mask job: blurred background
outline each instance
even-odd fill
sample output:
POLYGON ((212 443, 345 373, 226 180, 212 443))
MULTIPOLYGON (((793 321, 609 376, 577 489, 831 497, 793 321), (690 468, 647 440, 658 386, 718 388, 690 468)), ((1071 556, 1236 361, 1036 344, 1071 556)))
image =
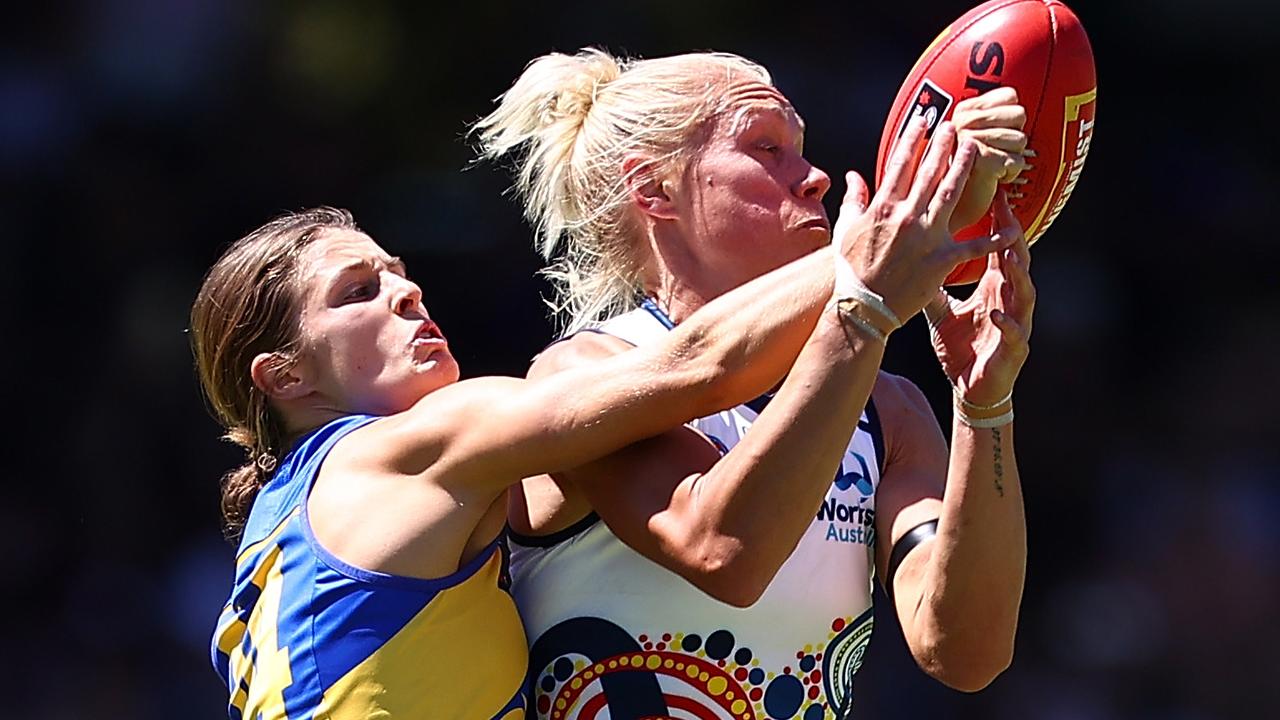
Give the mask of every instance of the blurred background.
MULTIPOLYGON (((380 243, 405 257, 468 375, 517 374, 552 335, 529 233, 499 168, 473 167, 464 131, 537 55, 595 45, 643 57, 704 49, 733 51, 765 64, 807 120, 809 158, 839 179, 847 168, 872 176, 880 129, 901 80, 933 35, 976 2, 933 0, 899 3, 648 0, 641 2, 456 3, 214 0, 98 0, 84 3, 29 3, 7 9, 0 45, 0 225, 4 231, 0 362, 13 415, 6 437, 9 487, 0 506, 6 603, 10 607, 9 706, 26 718, 222 718, 227 698, 208 662, 208 638, 231 579, 233 549, 218 531, 218 477, 241 459, 204 410, 183 329, 203 272, 229 243, 280 211, 324 204, 347 207, 380 243)), ((1100 111, 1091 157, 1069 207, 1033 252, 1040 296, 1032 355, 1019 384, 1017 442, 1027 504, 1031 558, 1014 667, 977 696, 950 692, 914 669, 890 613, 883 612, 857 686, 859 718, 1218 719, 1269 716, 1280 703, 1280 442, 1274 409, 1280 344, 1274 206, 1279 193, 1264 56, 1277 47, 1280 7, 1262 0, 1077 2, 1071 3, 1091 35, 1098 65, 1100 111)), ((884 367, 916 380, 945 419, 950 395, 917 321, 893 339, 884 367)), ((826 201, 833 216, 844 187, 838 182, 826 201)))

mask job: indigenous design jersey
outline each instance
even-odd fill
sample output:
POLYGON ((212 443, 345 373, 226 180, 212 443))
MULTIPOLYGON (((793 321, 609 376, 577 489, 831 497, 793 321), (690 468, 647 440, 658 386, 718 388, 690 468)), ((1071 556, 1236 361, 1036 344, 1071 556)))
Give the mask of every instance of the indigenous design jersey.
MULTIPOLYGON (((875 408, 869 403, 823 504, 796 548, 757 603, 745 610, 718 602, 676 574, 642 556, 618 539, 594 514, 559 534, 532 538, 510 533, 514 595, 531 641, 530 662, 531 699, 538 718, 553 720, 634 720, 650 717, 725 720, 846 718, 851 712, 854 678, 870 638, 873 623, 871 606, 874 536, 874 496, 883 450, 875 408)), ((690 423, 725 452, 741 440, 767 402, 767 397, 690 423)), ((665 315, 648 302, 644 308, 606 322, 601 329, 634 344, 648 342, 671 326, 665 315)))
POLYGON ((323 459, 338 440, 377 417, 352 415, 326 425, 300 440, 255 500, 238 553, 235 584, 218 621, 212 644, 213 664, 230 691, 229 717, 280 720, 450 717, 519 719, 525 717, 522 689, 526 666, 526 643, 514 605, 500 583, 505 558, 498 540, 448 577, 430 580, 383 574, 346 565, 321 547, 312 533, 306 513, 306 498, 323 459))

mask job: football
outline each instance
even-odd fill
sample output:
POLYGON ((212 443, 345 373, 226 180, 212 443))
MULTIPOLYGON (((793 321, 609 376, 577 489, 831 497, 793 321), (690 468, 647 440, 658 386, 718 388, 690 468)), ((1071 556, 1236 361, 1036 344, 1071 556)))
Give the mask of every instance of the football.
MULTIPOLYGON (((1020 174, 1020 183, 1003 186, 1030 244, 1041 238, 1062 211, 1076 185, 1088 155, 1095 121, 1096 79, 1092 48, 1077 15, 1058 0, 990 0, 970 10, 941 32, 912 68, 892 105, 881 139, 876 170, 877 185, 894 145, 913 117, 924 116, 930 135, 942 121, 949 120, 956 103, 1000 86, 1014 87, 1027 114, 1025 132, 1034 157, 1027 158, 1031 166, 1020 174)), ((958 266, 945 280, 948 285, 976 283, 986 266, 983 258, 958 266)), ((990 233, 990 210, 986 217, 955 234, 958 240, 972 239, 990 233)))

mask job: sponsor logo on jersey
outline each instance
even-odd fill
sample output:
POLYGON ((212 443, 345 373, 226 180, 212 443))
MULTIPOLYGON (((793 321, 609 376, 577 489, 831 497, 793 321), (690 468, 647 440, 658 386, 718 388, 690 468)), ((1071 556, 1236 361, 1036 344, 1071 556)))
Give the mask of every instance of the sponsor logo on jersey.
POLYGON ((856 452, 850 450, 847 454, 856 460, 857 467, 849 471, 845 472, 843 461, 837 473, 833 483, 841 490, 847 490, 852 486, 856 486, 859 492, 864 496, 869 496, 873 494, 874 490, 871 480, 868 466, 864 457, 856 452))
POLYGON ((859 495, 855 503, 842 502, 841 497, 834 493, 830 494, 819 508, 816 519, 827 524, 825 539, 831 542, 845 542, 871 546, 874 541, 874 508, 864 506, 874 493, 868 465, 864 457, 856 452, 850 451, 846 454, 854 460, 853 466, 846 471, 844 462, 837 471, 833 483, 838 490, 845 491, 856 489, 859 495))

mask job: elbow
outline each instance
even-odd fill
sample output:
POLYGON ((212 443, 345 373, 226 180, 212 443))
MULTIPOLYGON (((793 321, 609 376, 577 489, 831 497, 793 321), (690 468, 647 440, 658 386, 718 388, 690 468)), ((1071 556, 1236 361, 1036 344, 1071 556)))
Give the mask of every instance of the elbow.
POLYGON ((719 602, 741 609, 749 608, 759 600, 767 586, 763 586, 757 583, 745 582, 740 579, 712 576, 705 576, 693 582, 699 589, 719 602))
POLYGON ((755 604, 763 594, 772 579, 772 573, 750 562, 734 549, 726 549, 719 552, 702 553, 684 575, 689 581, 703 592, 719 602, 738 608, 748 608, 755 604))
POLYGON ((717 601, 736 608, 746 608, 755 604, 763 595, 786 558, 788 553, 774 552, 749 538, 737 528, 725 528, 701 515, 674 512, 660 514, 651 519, 649 529, 659 540, 658 552, 649 557, 683 578, 699 590, 717 601))
POLYGON ((960 692, 973 693, 984 689, 1012 665, 1017 631, 1017 606, 1003 609, 990 607, 958 609, 925 602, 912 619, 904 622, 904 630, 911 626, 910 641, 911 652, 923 671, 946 686, 960 692))
POLYGON ((1013 642, 995 642, 989 640, 978 642, 934 642, 920 652, 915 653, 917 662, 926 673, 949 688, 966 693, 975 693, 986 688, 1011 665, 1013 657, 1013 642))
POLYGON ((1008 668, 1011 662, 1010 657, 1007 661, 986 663, 967 663, 968 667, 951 670, 941 677, 934 676, 941 682, 952 689, 966 693, 976 693, 985 689, 1001 674, 1008 668))

